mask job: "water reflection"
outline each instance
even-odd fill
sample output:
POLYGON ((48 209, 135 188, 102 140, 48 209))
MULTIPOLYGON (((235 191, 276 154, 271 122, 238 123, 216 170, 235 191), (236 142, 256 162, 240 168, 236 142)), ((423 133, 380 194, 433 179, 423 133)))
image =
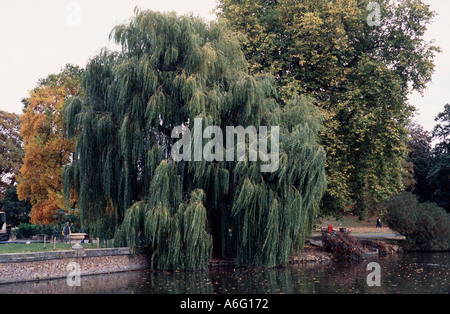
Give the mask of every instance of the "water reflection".
POLYGON ((310 294, 351 293, 399 293, 404 294, 415 293, 438 294, 450 292, 450 253, 418 253, 399 256, 390 256, 374 260, 381 265, 381 286, 368 287, 366 279, 369 272, 365 269, 370 261, 355 263, 330 263, 326 265, 318 263, 310 263, 274 269, 258 269, 254 270, 240 269, 228 269, 211 271, 183 272, 154 271, 150 270, 85 277, 82 278, 81 287, 68 287, 65 280, 58 280, 4 285, 0 285, 0 293, 89 293, 186 294, 192 293, 199 294, 276 294, 280 293, 291 294, 306 293, 310 294))

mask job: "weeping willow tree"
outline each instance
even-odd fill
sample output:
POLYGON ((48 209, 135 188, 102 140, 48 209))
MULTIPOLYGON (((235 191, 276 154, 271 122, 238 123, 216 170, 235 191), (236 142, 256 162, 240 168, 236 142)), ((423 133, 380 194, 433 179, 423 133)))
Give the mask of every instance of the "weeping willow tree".
MULTIPOLYGON (((64 115, 69 137, 78 137, 74 161, 63 169, 64 185, 77 190, 82 223, 101 238, 114 238, 118 245, 128 245, 133 251, 142 247, 150 254, 154 268, 205 269, 212 254, 236 258, 237 263, 270 266, 285 264, 292 252, 301 250, 305 240, 312 230, 319 202, 326 187, 324 172, 325 152, 317 142, 317 135, 321 125, 320 115, 307 98, 294 98, 283 108, 279 107, 273 80, 270 75, 249 75, 239 38, 220 21, 207 24, 199 18, 136 10, 134 17, 127 24, 116 26, 110 36, 123 48, 120 52, 103 51, 88 62, 83 79, 86 96, 82 99, 72 98, 66 107, 64 115), (225 158, 211 161, 174 160, 171 149, 179 139, 172 138, 172 130, 178 126, 192 129, 195 118, 202 118, 201 132, 209 126, 217 126, 224 130, 229 126, 279 126, 279 162, 274 172, 260 172, 263 158, 252 162, 248 158, 231 161, 225 158)), ((183 153, 194 155, 194 149, 183 153)), ((203 146, 207 139, 200 139, 203 146)))

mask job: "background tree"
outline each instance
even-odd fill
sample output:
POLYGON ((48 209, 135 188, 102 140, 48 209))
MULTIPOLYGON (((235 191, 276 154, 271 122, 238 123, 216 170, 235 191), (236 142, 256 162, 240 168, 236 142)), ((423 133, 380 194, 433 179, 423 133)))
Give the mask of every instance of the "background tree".
POLYGON ((277 1, 257 0, 220 0, 218 14, 227 20, 231 28, 243 34, 242 40, 251 73, 272 73, 276 79, 282 99, 289 99, 291 94, 312 95, 325 116, 325 130, 322 134, 322 142, 327 152, 327 169, 328 189, 323 201, 323 212, 334 212, 345 209, 362 215, 366 209, 368 199, 376 202, 402 190, 402 163, 407 151, 404 141, 407 134, 406 127, 414 109, 406 101, 408 93, 413 90, 421 92, 430 80, 434 67, 433 60, 438 48, 431 45, 422 38, 434 14, 422 1, 413 0, 393 1, 377 1, 381 8, 379 26, 370 26, 367 20, 372 11, 367 9, 369 0, 281 0, 277 1))
POLYGON ((40 81, 37 87, 30 92, 30 97, 24 100, 25 107, 22 115, 20 132, 24 141, 25 156, 18 178, 17 192, 20 200, 25 200, 29 198, 32 205, 31 216, 31 222, 45 224, 54 222, 55 211, 60 208, 72 208, 74 199, 72 199, 72 204, 66 205, 62 194, 61 177, 62 166, 71 161, 75 147, 75 141, 67 138, 63 125, 62 113, 65 101, 71 97, 82 95, 80 82, 81 70, 68 64, 59 74, 54 74, 40 81))
POLYGON ((19 201, 17 194, 17 188, 18 187, 14 186, 6 191, 5 196, 0 202, 0 209, 6 213, 7 217, 8 224, 10 224, 14 227, 18 226, 21 223, 29 223, 30 219, 31 204, 28 199, 23 201, 19 201))
POLYGON ((432 147, 431 145, 432 135, 421 126, 414 122, 413 122, 408 125, 409 134, 407 144, 408 151, 407 162, 413 164, 413 173, 415 182, 414 187, 409 190, 406 190, 416 194, 421 202, 432 200, 432 189, 429 184, 427 178, 431 165, 431 160, 432 156, 431 153, 432 147))
POLYGON ((0 111, 0 199, 2 199, 8 189, 14 185, 15 181, 15 176, 18 172, 19 169, 22 164, 22 160, 24 155, 22 139, 19 132, 20 126, 20 120, 17 114, 0 111))
POLYGON ((428 174, 428 181, 430 185, 434 190, 432 197, 434 202, 436 202, 439 206, 444 208, 448 212, 450 212, 450 105, 446 104, 443 111, 436 116, 435 121, 439 123, 433 128, 433 138, 440 140, 440 142, 436 144, 432 155, 431 168, 428 174))
POLYGON ((274 265, 285 264, 293 250, 299 252, 312 229, 319 202, 325 189, 325 151, 317 143, 320 126, 320 114, 307 98, 293 97, 282 111, 277 102, 272 75, 249 75, 239 39, 220 22, 205 23, 197 18, 137 10, 130 23, 115 27, 111 37, 123 47, 120 53, 105 51, 92 59, 86 67, 83 83, 86 99, 73 99, 64 111, 69 136, 78 138, 74 162, 63 169, 65 192, 71 186, 77 191, 82 223, 103 238, 114 236, 117 243, 129 245, 133 250, 138 246, 146 248, 152 257, 153 266, 159 268, 206 268, 212 252, 222 256, 236 257, 238 264, 274 265), (170 150, 177 139, 171 139, 173 127, 184 125, 195 135, 194 119, 202 117, 203 129, 214 124, 224 130, 226 126, 280 126, 280 158, 278 170, 272 173, 260 173, 261 162, 237 161, 173 161, 170 150))

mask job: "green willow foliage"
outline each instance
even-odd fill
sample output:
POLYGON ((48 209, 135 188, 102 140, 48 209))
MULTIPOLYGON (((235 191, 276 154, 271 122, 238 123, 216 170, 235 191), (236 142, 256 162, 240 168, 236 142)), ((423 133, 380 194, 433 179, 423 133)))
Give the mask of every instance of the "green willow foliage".
POLYGON ((239 39, 220 21, 207 24, 199 18, 137 10, 128 24, 117 26, 110 36, 123 47, 120 53, 104 51, 88 62, 84 77, 85 99, 71 99, 64 113, 69 136, 78 138, 74 161, 63 170, 65 192, 71 187, 77 190, 82 222, 101 238, 114 237, 116 245, 128 245, 133 251, 142 247, 151 254, 153 267, 164 269, 205 269, 213 253, 221 256, 236 257, 237 263, 270 266, 286 264, 290 255, 301 250, 305 240, 312 230, 319 202, 326 188, 324 149, 316 142, 322 120, 309 99, 295 98, 282 109, 277 105, 274 82, 270 75, 249 75, 239 39), (172 128, 186 124, 198 117, 203 118, 203 128, 214 124, 224 130, 228 126, 269 126, 280 126, 280 157, 278 170, 271 173, 260 173, 261 162, 239 161, 174 161, 171 157, 171 146, 180 139, 171 139, 172 128))

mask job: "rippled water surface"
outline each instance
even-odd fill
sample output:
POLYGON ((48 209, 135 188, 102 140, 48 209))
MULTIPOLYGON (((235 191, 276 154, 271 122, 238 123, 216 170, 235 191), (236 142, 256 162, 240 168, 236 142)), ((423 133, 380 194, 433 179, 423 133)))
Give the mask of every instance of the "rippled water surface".
POLYGON ((283 293, 288 294, 311 293, 309 294, 378 293, 403 294, 419 293, 424 294, 448 294, 450 290, 450 252, 444 253, 412 253, 395 256, 391 256, 355 263, 340 263, 332 262, 328 264, 314 263, 309 263, 274 269, 228 269, 209 271, 186 272, 182 271, 157 271, 149 270, 112 274, 82 277, 80 287, 69 287, 65 280, 57 280, 0 285, 0 293, 86 293, 163 294, 205 293, 274 294, 283 293), (368 286, 367 277, 371 272, 366 269, 368 264, 373 261, 380 264, 381 286, 368 286))

